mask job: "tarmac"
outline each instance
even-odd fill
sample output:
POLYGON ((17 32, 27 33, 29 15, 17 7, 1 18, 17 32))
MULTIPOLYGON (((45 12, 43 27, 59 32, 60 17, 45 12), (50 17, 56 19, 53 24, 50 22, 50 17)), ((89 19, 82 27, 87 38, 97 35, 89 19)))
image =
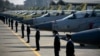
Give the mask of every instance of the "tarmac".
MULTIPOLYGON (((35 51, 36 47, 35 42, 35 36, 34 38, 35 34, 35 29, 31 28, 30 43, 26 43, 27 39, 26 34, 26 30, 25 31, 25 37, 23 38, 21 38, 21 25, 19 22, 18 27, 18 31, 16 34, 15 29, 15 25, 13 30, 11 30, 11 27, 8 27, 8 24, 4 24, 4 23, 0 21, 0 56, 54 56, 54 44, 53 46, 54 41, 54 37, 52 36, 52 32, 48 31, 42 31, 40 32, 41 36, 40 41, 40 51, 35 51)), ((100 56, 100 48, 97 47, 99 46, 87 45, 84 47, 80 47, 78 43, 74 43, 75 47, 75 56, 100 56)), ((61 43, 61 49, 59 54, 61 55, 59 56, 66 56, 66 51, 65 53, 66 49, 66 43, 68 42, 61 39, 60 41, 61 43)), ((58 34, 65 34, 67 33, 63 33, 61 32, 58 34)), ((25 30, 26 28, 26 27, 25 25, 25 30)))

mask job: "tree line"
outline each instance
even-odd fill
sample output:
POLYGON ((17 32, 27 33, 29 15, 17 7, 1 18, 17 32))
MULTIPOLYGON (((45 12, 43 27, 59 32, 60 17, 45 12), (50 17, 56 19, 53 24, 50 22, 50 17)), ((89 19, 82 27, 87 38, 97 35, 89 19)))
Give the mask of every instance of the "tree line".
POLYGON ((8 0, 0 0, 0 12, 11 9, 12 7, 13 9, 14 4, 9 2, 8 0))

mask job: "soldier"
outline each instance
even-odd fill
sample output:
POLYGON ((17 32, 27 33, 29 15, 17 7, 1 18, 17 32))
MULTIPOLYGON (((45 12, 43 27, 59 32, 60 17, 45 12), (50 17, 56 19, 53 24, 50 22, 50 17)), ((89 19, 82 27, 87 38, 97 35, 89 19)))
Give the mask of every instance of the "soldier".
POLYGON ((11 28, 13 31, 13 20, 11 20, 11 28))
POLYGON ((9 19, 11 18, 8 19, 9 23, 9 28, 10 26, 11 20, 9 19))
POLYGON ((30 41, 30 28, 27 24, 27 43, 31 42, 30 41))
POLYGON ((66 47, 66 56, 75 56, 74 53, 74 45, 71 39, 71 35, 66 35, 68 39, 68 41, 66 47))
POLYGON ((8 20, 6 16, 5 18, 6 24, 8 24, 8 20))
POLYGON ((40 39, 40 32, 38 28, 36 28, 36 36, 35 34, 36 42, 36 51, 39 51, 40 49, 39 41, 40 39))
POLYGON ((54 48, 55 56, 59 56, 60 46, 60 41, 59 36, 57 31, 54 31, 55 36, 54 43, 54 48))
POLYGON ((21 27, 22 33, 22 38, 24 38, 24 26, 23 22, 21 27))
POLYGON ((15 22, 16 32, 18 32, 18 22, 17 21, 15 22))

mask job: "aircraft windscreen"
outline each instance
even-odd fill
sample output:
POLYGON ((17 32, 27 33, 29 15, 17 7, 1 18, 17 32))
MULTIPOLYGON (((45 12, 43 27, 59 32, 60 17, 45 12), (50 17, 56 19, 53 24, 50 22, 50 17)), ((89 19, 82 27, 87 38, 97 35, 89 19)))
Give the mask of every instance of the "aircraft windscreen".
POLYGON ((71 15, 65 17, 59 20, 64 20, 73 18, 73 14, 69 14, 71 15))
POLYGON ((90 14, 91 17, 94 17, 99 16, 100 18, 100 10, 87 10, 87 13, 90 14))
POLYGON ((63 19, 63 20, 68 19, 79 19, 84 18, 84 17, 86 14, 86 12, 77 12, 74 14, 70 14, 72 15, 67 16, 64 18, 63 19))
POLYGON ((42 17, 49 17, 50 15, 51 14, 47 13, 41 16, 42 17))
POLYGON ((84 18, 84 17, 86 13, 87 12, 79 12, 81 11, 74 13, 68 16, 67 16, 61 20, 70 19, 79 19, 84 18))
POLYGON ((84 18, 84 17, 86 14, 86 12, 79 12, 75 13, 76 18, 79 19, 84 18))
POLYGON ((31 13, 30 15, 35 15, 37 13, 33 12, 35 13, 31 13))

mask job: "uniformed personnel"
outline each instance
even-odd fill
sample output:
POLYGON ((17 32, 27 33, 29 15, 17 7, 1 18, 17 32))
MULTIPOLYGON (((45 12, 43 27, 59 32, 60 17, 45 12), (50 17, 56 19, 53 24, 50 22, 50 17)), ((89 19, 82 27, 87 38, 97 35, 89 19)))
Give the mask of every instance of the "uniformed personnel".
POLYGON ((30 28, 28 24, 27 26, 27 43, 31 42, 30 41, 30 28))
POLYGON ((18 22, 17 21, 15 22, 16 32, 18 32, 18 22))
POLYGON ((13 20, 11 20, 11 28, 13 31, 13 20))
POLYGON ((68 41, 66 45, 66 56, 75 56, 74 51, 75 53, 74 49, 74 45, 72 40, 71 39, 71 35, 66 34, 67 39, 68 41))
POLYGON ((59 56, 60 46, 60 40, 59 35, 57 31, 53 32, 55 33, 54 46, 54 50, 55 56, 59 56))
POLYGON ((22 34, 22 38, 24 38, 24 24, 22 22, 21 28, 22 34))
POLYGON ((40 32, 38 28, 36 28, 36 36, 35 34, 36 42, 36 51, 39 51, 40 50, 40 46, 39 42, 40 38, 40 32))

